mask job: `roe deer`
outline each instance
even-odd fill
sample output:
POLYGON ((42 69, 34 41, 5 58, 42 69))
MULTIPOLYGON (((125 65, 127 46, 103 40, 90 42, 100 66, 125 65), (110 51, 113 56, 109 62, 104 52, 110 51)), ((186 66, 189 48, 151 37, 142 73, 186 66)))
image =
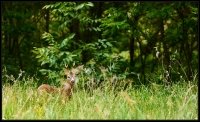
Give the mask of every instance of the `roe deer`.
POLYGON ((61 89, 60 88, 61 96, 62 94, 64 98, 65 97, 71 98, 73 89, 75 82, 76 79, 75 78, 76 74, 73 72, 70 71, 66 73, 67 78, 63 85, 61 89))
POLYGON ((65 97, 71 98, 72 94, 72 92, 76 79, 76 74, 78 74, 83 67, 84 66, 80 66, 75 69, 70 70, 66 69, 65 70, 65 74, 67 77, 67 78, 64 82, 63 86, 61 88, 57 88, 53 86, 51 86, 48 84, 42 84, 42 85, 38 87, 38 92, 41 94, 43 94, 43 92, 50 93, 59 93, 64 96, 63 97, 67 98, 65 97))
POLYGON ((55 93, 59 91, 58 88, 54 87, 55 86, 51 86, 48 84, 43 84, 39 86, 38 89, 38 93, 41 95, 45 93, 43 92, 50 93, 55 93))

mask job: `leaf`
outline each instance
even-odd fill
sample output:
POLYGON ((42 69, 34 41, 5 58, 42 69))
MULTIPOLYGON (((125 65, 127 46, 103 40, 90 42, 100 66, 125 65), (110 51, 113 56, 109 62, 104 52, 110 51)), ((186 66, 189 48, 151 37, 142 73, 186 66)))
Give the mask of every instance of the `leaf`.
POLYGON ((42 34, 42 39, 43 39, 49 43, 54 43, 54 39, 53 36, 49 33, 46 32, 42 34))
POLYGON ((44 61, 41 63, 41 66, 47 63, 48 62, 44 61))
POLYGON ((112 47, 112 44, 110 42, 106 42, 106 44, 110 47, 112 47))
POLYGON ((84 4, 82 4, 78 5, 76 8, 75 6, 75 10, 78 10, 83 8, 84 6, 84 4))
POLYGON ((42 56, 41 55, 37 55, 36 58, 41 58, 42 56))
POLYGON ((50 8, 50 5, 46 5, 41 9, 46 9, 50 8))
POLYGON ((89 2, 85 5, 93 7, 95 5, 91 2, 89 2))
POLYGON ((72 40, 70 39, 73 39, 75 35, 74 33, 68 36, 68 37, 64 39, 60 45, 60 48, 62 48, 66 46, 66 45, 70 43, 68 42, 72 40))
POLYGON ((58 57, 60 58, 61 57, 66 53, 62 52, 60 53, 59 53, 58 57))
POLYGON ((67 38, 71 39, 74 38, 75 34, 74 33, 68 36, 70 37, 67 38))
POLYGON ((40 69, 39 71, 44 75, 46 75, 49 71, 50 73, 50 70, 44 69, 40 69))

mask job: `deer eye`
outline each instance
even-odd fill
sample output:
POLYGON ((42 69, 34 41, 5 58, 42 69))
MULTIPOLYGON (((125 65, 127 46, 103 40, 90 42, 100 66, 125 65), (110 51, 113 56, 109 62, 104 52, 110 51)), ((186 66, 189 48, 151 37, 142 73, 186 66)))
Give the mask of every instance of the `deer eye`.
POLYGON ((69 76, 67 76, 67 79, 71 79, 71 77, 69 76))

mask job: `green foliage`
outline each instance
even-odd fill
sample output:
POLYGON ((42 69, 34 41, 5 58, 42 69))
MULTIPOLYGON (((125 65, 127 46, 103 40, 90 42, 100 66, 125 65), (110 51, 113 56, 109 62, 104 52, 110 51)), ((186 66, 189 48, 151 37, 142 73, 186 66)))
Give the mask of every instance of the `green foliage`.
POLYGON ((35 69, 36 65, 35 64, 35 60, 31 55, 31 50, 30 50, 33 46, 37 45, 37 41, 35 40, 39 40, 40 36, 36 36, 38 33, 37 27, 37 23, 34 20, 34 18, 39 11, 41 4, 37 2, 33 3, 25 2, 13 2, 6 1, 2 2, 3 7, 2 8, 3 13, 2 14, 2 49, 4 50, 2 54, 3 59, 4 59, 2 63, 7 67, 8 74, 13 74, 11 75, 17 76, 18 71, 21 69, 21 70, 25 70, 28 74, 33 75, 36 73, 34 69, 35 69))
MULTIPOLYGON (((176 58, 188 76, 196 72, 197 58, 198 37, 197 33, 198 7, 194 2, 156 2, 152 3, 146 2, 116 2, 111 4, 110 2, 36 2, 32 3, 24 2, 20 3, 16 2, 3 2, 2 30, 3 50, 5 50, 2 57, 4 63, 9 73, 17 75, 18 69, 26 70, 27 73, 31 72, 35 75, 39 70, 42 74, 42 78, 46 78, 54 82, 60 78, 62 69, 66 66, 71 67, 81 64, 88 65, 97 69, 102 66, 109 68, 109 73, 112 74, 126 76, 129 69, 133 69, 133 71, 141 76, 156 71, 156 66, 165 70, 158 69, 162 74, 169 66, 169 64, 173 64, 172 55, 177 50, 176 58), (130 64, 130 52, 134 53, 133 58, 134 66, 130 64), (128 57, 124 57, 120 55, 123 51, 128 53, 128 57), (156 55, 158 51, 160 54, 160 59, 157 60, 156 55), (155 46, 158 50, 155 52, 155 46), (132 41, 132 46, 129 45, 132 41), (24 7, 18 7, 22 5, 24 7)), ((174 73, 181 69, 174 66, 175 71, 174 73)), ((101 71, 95 76, 101 78, 101 71)), ((180 81, 175 78, 174 81, 180 81)))
POLYGON ((69 27, 74 19, 78 19, 81 23, 85 24, 94 22, 93 21, 88 15, 88 12, 87 12, 90 7, 93 7, 93 3, 89 2, 85 3, 67 2, 58 2, 54 4, 46 5, 42 8, 45 9, 50 9, 52 14, 52 18, 53 22, 59 21, 57 22, 62 23, 57 27, 51 29, 55 29, 60 28, 61 30, 67 27, 69 27))
POLYGON ((73 64, 78 62, 79 61, 74 59, 78 58, 78 54, 79 56, 78 52, 72 52, 68 49, 70 49, 70 45, 73 41, 75 34, 72 34, 70 35, 62 41, 63 42, 58 43, 54 40, 53 36, 49 33, 44 33, 42 37, 45 41, 47 41, 49 45, 47 47, 43 47, 39 48, 34 47, 34 50, 32 51, 36 56, 37 59, 39 64, 40 62, 41 66, 48 66, 48 68, 44 67, 43 67, 39 70, 43 75, 47 75, 49 79, 56 80, 60 77, 62 69, 65 68, 66 65, 72 66, 73 64))
POLYGON ((107 38, 109 36, 108 40, 109 38, 110 40, 112 36, 113 40, 119 40, 119 38, 121 38, 127 35, 122 35, 121 31, 127 32, 125 31, 128 30, 129 30, 129 26, 124 15, 126 13, 123 10, 110 7, 112 8, 109 9, 104 11, 103 16, 106 16, 101 19, 101 23, 100 27, 102 31, 103 29, 102 36, 107 38), (122 37, 120 37, 121 35, 122 37))
MULTIPOLYGON (((48 33, 44 33, 42 37, 44 40, 48 42, 49 46, 40 48, 36 48, 32 51, 36 54, 36 58, 38 58, 38 62, 42 65, 46 64, 50 67, 54 69, 58 69, 59 70, 66 65, 73 66, 71 65, 77 62, 78 62, 77 59, 80 61, 78 58, 79 53, 84 50, 90 50, 92 53, 89 55, 93 55, 93 58, 96 63, 100 63, 98 64, 104 66, 112 60, 112 57, 110 57, 110 53, 111 49, 113 46, 111 42, 105 39, 99 39, 98 38, 96 42, 87 43, 75 50, 74 49, 72 54, 72 50, 69 50, 75 45, 71 45, 71 43, 75 43, 74 41, 70 41, 74 38, 75 34, 70 35, 66 38, 61 41, 55 41, 52 35, 48 33), (68 52, 68 50, 71 51, 71 52, 68 52)), ((75 3, 68 3, 60 4, 58 3, 50 5, 46 5, 43 9, 51 9, 54 16, 55 17, 60 14, 61 14, 65 15, 63 19, 56 20, 56 21, 60 21, 66 26, 70 27, 69 26, 73 19, 71 18, 78 18, 80 22, 81 25, 87 24, 91 24, 94 22, 98 22, 95 20, 91 20, 87 15, 81 14, 77 14, 77 12, 82 12, 82 10, 87 9, 87 5, 89 7, 93 6, 93 4, 89 2, 90 3, 83 3, 79 4, 75 3), (64 21, 67 19, 65 18, 70 18, 71 22, 69 21, 64 21), (63 7, 63 5, 66 5, 66 7, 63 7), (65 23, 68 22, 70 23, 65 23)), ((117 65, 118 69, 120 69, 120 62, 114 58, 113 59, 115 64, 117 65)), ((121 26, 117 28, 119 28, 122 26, 120 21, 120 23, 116 23, 116 26, 121 26)), ((93 27, 93 30, 98 31, 100 31, 98 27, 97 28, 93 27)), ((51 72, 48 70, 41 70, 39 71, 46 72, 51 72)), ((115 68, 115 72, 113 69, 113 72, 117 73, 118 71, 117 72, 115 68)), ((64 26, 63 27, 59 26, 64 29, 64 26)), ((49 75, 47 76, 51 76, 53 75, 49 75)))

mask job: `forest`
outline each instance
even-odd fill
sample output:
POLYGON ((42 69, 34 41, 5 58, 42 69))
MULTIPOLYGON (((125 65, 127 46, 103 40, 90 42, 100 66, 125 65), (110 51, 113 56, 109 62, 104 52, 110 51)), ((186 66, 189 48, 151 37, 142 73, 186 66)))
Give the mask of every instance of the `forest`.
POLYGON ((36 1, 32 2, 24 1, 20 2, 14 1, 5 1, 1 3, 1 24, 2 54, 1 58, 2 64, 2 105, 3 119, 197 119, 198 107, 197 103, 198 77, 198 39, 198 12, 199 2, 171 2, 167 1, 159 2, 132 2, 128 1, 120 2, 64 2, 48 1, 44 2, 36 1), (76 80, 72 99, 68 102, 64 104, 58 95, 48 95, 48 98, 38 97, 37 93, 37 88, 42 84, 49 84, 53 86, 60 87, 62 81, 69 78, 65 71, 67 70, 79 72, 73 76, 76 80), (67 109, 64 109, 66 106, 71 106, 67 109))

